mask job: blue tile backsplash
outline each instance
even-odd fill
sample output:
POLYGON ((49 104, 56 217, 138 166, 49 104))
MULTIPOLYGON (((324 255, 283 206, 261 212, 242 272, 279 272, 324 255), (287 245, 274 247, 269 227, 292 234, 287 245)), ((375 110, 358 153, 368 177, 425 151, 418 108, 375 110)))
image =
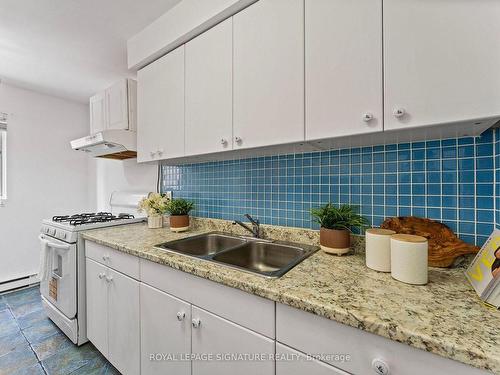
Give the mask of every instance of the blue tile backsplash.
POLYGON ((494 181, 500 181, 500 130, 489 130, 479 137, 469 137, 314 152, 301 153, 174 166, 162 165, 161 191, 173 190, 175 197, 184 197, 196 202, 195 216, 228 219, 240 219, 244 213, 249 213, 267 224, 312 228, 317 228, 310 215, 310 209, 330 201, 336 204, 348 203, 359 206, 359 210, 375 226, 380 225, 386 217, 415 215, 442 221, 454 230, 465 241, 481 245, 500 220, 500 186, 494 181))

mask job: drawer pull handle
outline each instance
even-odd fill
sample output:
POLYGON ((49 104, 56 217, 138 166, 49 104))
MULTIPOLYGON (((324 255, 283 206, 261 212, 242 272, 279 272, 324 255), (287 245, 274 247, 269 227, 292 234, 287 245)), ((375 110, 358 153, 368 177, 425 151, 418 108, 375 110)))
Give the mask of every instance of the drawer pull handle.
POLYGON ((112 276, 108 276, 107 275, 106 280, 108 283, 112 282, 113 278, 112 276))
POLYGON ((110 256, 108 255, 103 255, 102 258, 105 262, 106 261, 110 259, 110 256))
POLYGON ((185 313, 183 312, 177 312, 176 317, 177 315, 177 320, 179 321, 183 321, 185 317, 185 313))
POLYGON ((192 319, 192 327, 195 328, 195 329, 200 327, 201 323, 200 319, 198 318, 194 318, 196 319, 192 319))
POLYGON ((99 279, 103 279, 105 275, 104 273, 99 273, 98 276, 99 279))
POLYGON ((389 375, 390 371, 389 372, 389 367, 386 362, 380 359, 377 358, 372 361, 372 367, 376 374, 383 375, 389 375))

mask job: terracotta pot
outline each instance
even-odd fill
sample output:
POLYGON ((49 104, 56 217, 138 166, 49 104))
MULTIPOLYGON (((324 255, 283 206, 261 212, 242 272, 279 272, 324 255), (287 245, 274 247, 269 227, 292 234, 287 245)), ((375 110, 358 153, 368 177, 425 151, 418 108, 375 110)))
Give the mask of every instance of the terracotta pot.
POLYGON ((189 220, 189 216, 187 215, 180 215, 176 216, 170 216, 170 227, 171 231, 176 232, 180 232, 187 231, 189 228, 190 221, 189 220))
POLYGON ((153 229, 162 228, 163 226, 163 216, 159 215, 155 215, 153 216, 149 216, 148 219, 148 228, 153 229))
POLYGON ((321 227, 320 230, 320 246, 322 250, 328 253, 333 254, 340 255, 345 254, 350 251, 350 232, 347 230, 341 230, 329 229, 321 227))

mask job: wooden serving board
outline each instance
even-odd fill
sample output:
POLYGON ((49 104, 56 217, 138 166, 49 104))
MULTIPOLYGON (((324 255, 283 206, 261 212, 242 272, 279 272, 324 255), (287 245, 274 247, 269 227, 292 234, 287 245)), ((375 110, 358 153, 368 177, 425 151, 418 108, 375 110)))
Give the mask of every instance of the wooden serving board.
POLYGON ((468 254, 476 254, 480 247, 468 244, 461 240, 456 235, 449 227, 442 223, 428 219, 415 217, 410 217, 396 217, 386 219, 380 227, 384 229, 389 229, 399 233, 418 235, 428 239, 429 252, 428 256, 429 266, 436 267, 449 267, 453 265, 456 258, 468 254))

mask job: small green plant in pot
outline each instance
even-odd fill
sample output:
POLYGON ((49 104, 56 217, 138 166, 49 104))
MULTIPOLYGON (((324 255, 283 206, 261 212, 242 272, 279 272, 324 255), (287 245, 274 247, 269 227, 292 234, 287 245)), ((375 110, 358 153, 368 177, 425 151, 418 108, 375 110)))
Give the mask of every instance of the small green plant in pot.
POLYGON ((194 209, 194 203, 190 201, 181 198, 170 200, 167 205, 166 210, 170 215, 170 227, 171 231, 176 232, 181 232, 185 231, 189 229, 189 212, 194 209))
POLYGON ((332 254, 340 255, 345 254, 350 251, 350 234, 353 227, 358 227, 362 228, 368 226, 368 220, 357 213, 354 206, 346 205, 342 205, 336 208, 333 204, 329 203, 323 206, 310 210, 315 221, 320 224, 320 245, 323 251, 332 254))

